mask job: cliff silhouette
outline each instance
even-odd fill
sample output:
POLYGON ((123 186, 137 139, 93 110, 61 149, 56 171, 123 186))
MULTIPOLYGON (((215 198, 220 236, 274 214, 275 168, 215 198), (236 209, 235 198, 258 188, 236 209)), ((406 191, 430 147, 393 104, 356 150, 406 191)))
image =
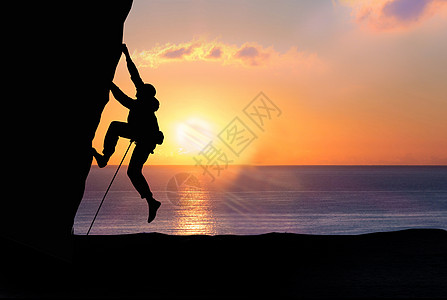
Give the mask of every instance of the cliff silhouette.
POLYGON ((132 0, 120 1, 84 1, 53 3, 32 3, 11 8, 12 18, 25 29, 15 28, 8 43, 8 57, 11 61, 6 72, 8 89, 14 93, 6 111, 11 114, 8 122, 6 139, 10 141, 6 165, 6 183, 11 195, 1 204, 7 208, 2 210, 2 236, 21 244, 61 257, 70 256, 72 227, 76 211, 82 199, 85 183, 92 161, 91 146, 103 110, 109 99, 109 87, 121 54, 124 23, 132 5, 132 0))

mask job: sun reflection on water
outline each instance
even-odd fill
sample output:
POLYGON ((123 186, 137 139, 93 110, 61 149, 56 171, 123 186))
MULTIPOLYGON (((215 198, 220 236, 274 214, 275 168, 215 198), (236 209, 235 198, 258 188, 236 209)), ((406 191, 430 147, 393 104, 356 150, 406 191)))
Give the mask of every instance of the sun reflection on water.
POLYGON ((216 214, 219 209, 217 208, 223 204, 221 197, 216 195, 226 194, 227 187, 234 185, 239 173, 239 168, 235 167, 226 169, 216 180, 212 180, 203 174, 202 169, 195 168, 191 169, 186 169, 182 172, 176 174, 169 179, 166 188, 166 195, 169 200, 174 206, 172 210, 171 222, 169 231, 174 234, 185 235, 214 235, 218 234, 217 225, 218 216, 216 214))
POLYGON ((182 199, 190 205, 180 206, 178 207, 173 216, 173 228, 175 228, 175 233, 183 235, 195 235, 200 234, 209 235, 213 235, 217 233, 212 208, 210 201, 210 195, 209 191, 204 190, 200 191, 197 191, 185 193, 182 197, 189 197, 189 199, 182 199))

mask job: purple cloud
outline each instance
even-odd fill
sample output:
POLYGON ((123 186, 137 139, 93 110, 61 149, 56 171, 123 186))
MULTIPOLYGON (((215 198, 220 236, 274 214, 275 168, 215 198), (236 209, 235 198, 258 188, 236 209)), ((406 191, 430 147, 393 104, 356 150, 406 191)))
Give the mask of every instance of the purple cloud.
POLYGON ((245 47, 238 51, 235 56, 239 58, 254 58, 258 56, 259 56, 259 50, 252 46, 245 46, 245 47))
POLYGON ((214 47, 210 53, 208 54, 207 58, 214 58, 216 59, 221 57, 222 56, 222 52, 221 48, 218 47, 214 47))
POLYGON ((419 19, 423 14, 426 8, 434 0, 395 0, 397 1, 392 1, 385 4, 382 10, 385 16, 392 16, 402 21, 414 21, 419 19))
POLYGON ((356 22, 366 24, 370 29, 379 31, 408 29, 421 24, 428 19, 437 14, 445 13, 447 8, 447 0, 376 0, 372 1, 367 1, 363 3, 360 1, 355 1, 346 2, 354 11, 356 22))
POLYGON ((190 47, 182 47, 178 49, 174 50, 168 50, 164 53, 163 53, 162 57, 174 59, 176 58, 180 58, 191 53, 193 49, 193 46, 188 46, 190 47))
POLYGON ((251 46, 249 45, 243 45, 234 55, 235 58, 239 59, 245 64, 251 65, 252 66, 256 66, 261 65, 267 62, 270 56, 271 49, 265 49, 258 45, 251 46))

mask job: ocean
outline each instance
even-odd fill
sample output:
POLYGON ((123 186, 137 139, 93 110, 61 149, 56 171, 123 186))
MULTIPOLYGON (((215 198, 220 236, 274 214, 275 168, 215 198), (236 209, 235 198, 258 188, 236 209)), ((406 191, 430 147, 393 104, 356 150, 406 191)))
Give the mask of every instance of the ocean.
MULTIPOLYGON (((148 209, 147 204, 134 189, 126 174, 126 166, 122 166, 107 196, 90 233, 92 235, 109 235, 154 232, 177 235, 193 235, 197 234, 216 235, 250 235, 277 232, 332 235, 359 234, 400 230, 412 228, 437 228, 447 230, 447 167, 443 166, 233 166, 210 173, 198 166, 144 166, 144 172, 155 198, 163 203, 153 223, 147 224, 148 209)), ((103 169, 93 166, 87 179, 85 192, 75 219, 74 232, 79 235, 85 235, 117 166, 108 166, 103 169)))

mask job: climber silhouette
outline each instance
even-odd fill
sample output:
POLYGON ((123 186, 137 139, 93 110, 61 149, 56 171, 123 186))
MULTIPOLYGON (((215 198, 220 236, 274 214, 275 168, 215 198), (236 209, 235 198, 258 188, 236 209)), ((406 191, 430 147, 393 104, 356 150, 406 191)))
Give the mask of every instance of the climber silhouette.
POLYGON ((92 152, 100 168, 105 167, 115 150, 119 137, 127 138, 136 143, 128 167, 127 174, 135 188, 143 199, 146 199, 149 207, 149 212, 148 223, 153 221, 159 208, 161 203, 153 198, 153 195, 145 178, 142 173, 142 168, 150 153, 152 154, 157 144, 162 144, 164 138, 163 134, 159 129, 157 120, 155 113, 159 108, 159 101, 155 98, 156 90, 151 84, 145 84, 142 80, 135 65, 132 61, 128 51, 127 46, 123 43, 122 50, 126 58, 127 67, 133 82, 136 88, 136 100, 125 95, 112 81, 110 89, 116 100, 125 107, 129 109, 127 123, 116 121, 111 122, 104 139, 102 155, 92 148, 92 152))

